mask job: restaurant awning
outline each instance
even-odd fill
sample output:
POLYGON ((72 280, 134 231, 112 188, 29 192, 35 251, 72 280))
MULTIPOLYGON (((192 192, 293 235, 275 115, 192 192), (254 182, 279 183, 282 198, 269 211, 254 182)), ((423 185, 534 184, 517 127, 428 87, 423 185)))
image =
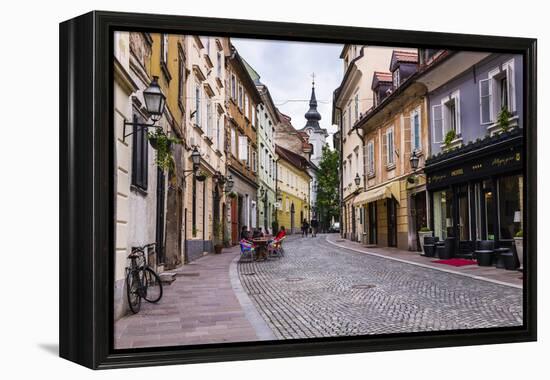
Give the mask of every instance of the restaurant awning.
POLYGON ((397 181, 390 184, 385 185, 365 192, 360 193, 355 199, 353 203, 354 206, 358 206, 378 200, 386 198, 390 198, 393 196, 399 203, 399 182, 397 181))

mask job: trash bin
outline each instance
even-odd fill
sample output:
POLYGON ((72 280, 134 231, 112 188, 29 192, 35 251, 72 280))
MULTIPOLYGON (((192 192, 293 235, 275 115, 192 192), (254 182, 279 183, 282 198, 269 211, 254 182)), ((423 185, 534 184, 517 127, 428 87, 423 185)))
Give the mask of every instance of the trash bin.
POLYGON ((361 242, 363 245, 367 245, 368 243, 368 236, 367 232, 363 232, 361 238, 361 242))

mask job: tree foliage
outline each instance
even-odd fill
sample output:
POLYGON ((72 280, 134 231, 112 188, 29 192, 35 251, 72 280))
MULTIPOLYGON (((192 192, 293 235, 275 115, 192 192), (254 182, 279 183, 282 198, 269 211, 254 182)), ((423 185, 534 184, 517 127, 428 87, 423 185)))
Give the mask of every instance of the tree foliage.
POLYGON ((317 196, 316 205, 318 217, 321 228, 325 230, 329 228, 333 219, 338 219, 339 215, 339 153, 335 150, 331 150, 327 144, 322 148, 322 155, 317 176, 317 196))

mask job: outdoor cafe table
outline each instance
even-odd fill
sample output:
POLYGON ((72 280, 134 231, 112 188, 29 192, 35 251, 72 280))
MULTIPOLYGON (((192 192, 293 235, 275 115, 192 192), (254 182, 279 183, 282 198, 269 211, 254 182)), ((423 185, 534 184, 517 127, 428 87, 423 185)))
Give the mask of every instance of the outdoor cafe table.
POLYGON ((258 254, 258 259, 262 258, 265 259, 267 258, 267 249, 268 243, 272 240, 272 236, 264 236, 266 237, 251 238, 252 242, 256 245, 258 254))

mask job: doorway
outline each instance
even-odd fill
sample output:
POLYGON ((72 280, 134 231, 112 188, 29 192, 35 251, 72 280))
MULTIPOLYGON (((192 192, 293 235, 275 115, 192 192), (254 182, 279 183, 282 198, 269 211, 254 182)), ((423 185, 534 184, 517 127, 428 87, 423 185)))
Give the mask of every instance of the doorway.
POLYGON ((291 216, 290 220, 291 224, 291 233, 295 233, 295 210, 294 203, 291 204, 290 212, 291 216))
POLYGON ((397 247, 397 208, 396 201, 393 197, 386 200, 386 204, 387 210, 387 216, 388 238, 388 247, 397 247))
POLYGON ((164 171, 157 167, 157 171, 156 206, 156 243, 157 265, 162 265, 165 261, 164 241, 165 229, 165 176, 164 171))
POLYGON ((413 194, 413 207, 412 214, 414 218, 414 226, 416 243, 416 247, 417 251, 421 251, 420 239, 418 234, 419 230, 423 227, 427 227, 426 199, 426 191, 422 191, 417 193, 413 194))
POLYGON ((375 245, 377 244, 377 225, 376 216, 377 212, 376 207, 376 202, 370 202, 372 203, 368 203, 367 209, 368 215, 368 244, 375 245))
POLYGON ((239 218, 238 209, 238 201, 237 197, 233 197, 230 204, 231 210, 231 237, 233 245, 238 243, 239 231, 239 227, 238 222, 239 218))

